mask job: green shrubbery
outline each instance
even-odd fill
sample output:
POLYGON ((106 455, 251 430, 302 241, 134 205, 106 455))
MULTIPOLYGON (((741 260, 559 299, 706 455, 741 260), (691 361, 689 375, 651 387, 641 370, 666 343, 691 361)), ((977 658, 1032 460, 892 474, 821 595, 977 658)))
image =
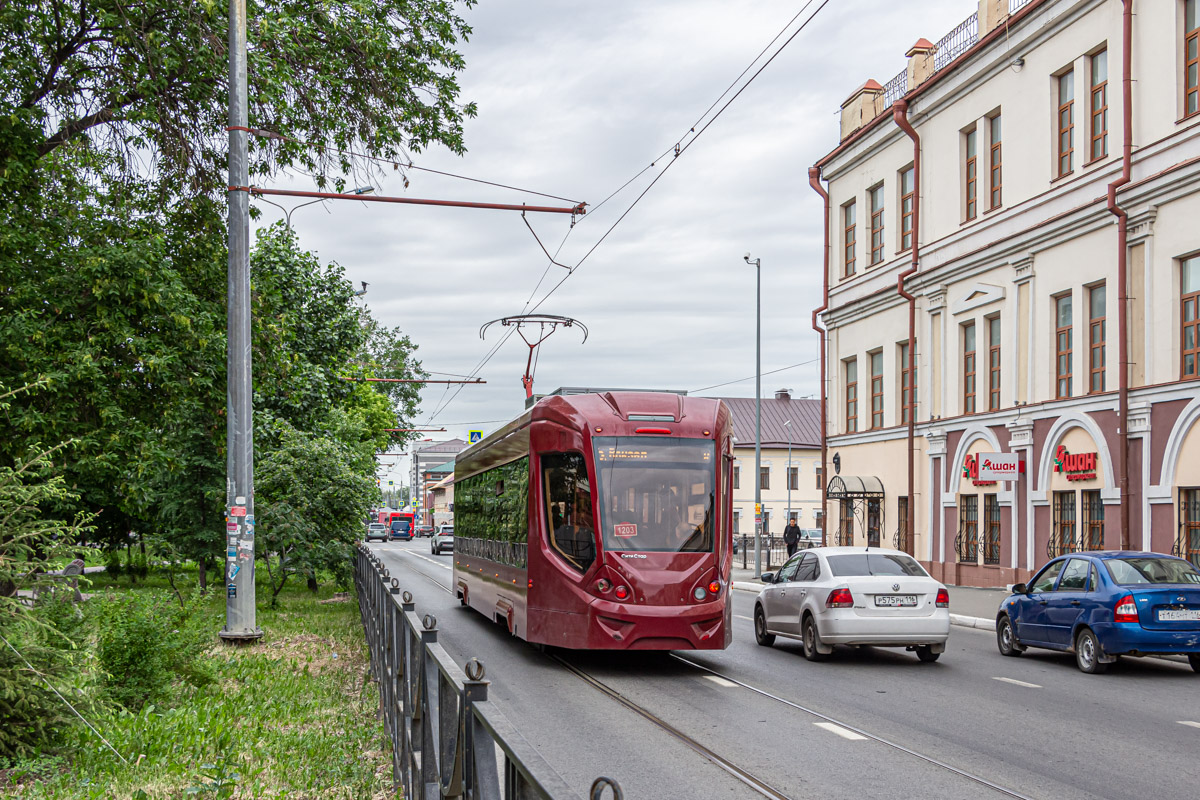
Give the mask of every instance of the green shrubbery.
POLYGON ((211 668, 201 656, 213 639, 213 632, 197 613, 202 601, 196 594, 181 603, 170 593, 158 591, 135 592, 94 597, 88 614, 96 619, 99 632, 96 653, 101 673, 100 683, 105 697, 127 709, 136 711, 147 703, 157 703, 164 700, 173 681, 181 679, 196 686, 207 684, 214 679, 211 668))

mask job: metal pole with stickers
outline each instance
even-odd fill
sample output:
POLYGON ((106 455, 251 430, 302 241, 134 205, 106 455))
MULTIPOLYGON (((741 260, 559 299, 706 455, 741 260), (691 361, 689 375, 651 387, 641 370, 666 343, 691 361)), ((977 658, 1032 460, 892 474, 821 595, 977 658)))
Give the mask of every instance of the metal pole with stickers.
POLYGON ((226 623, 219 636, 229 642, 251 642, 263 637, 256 623, 254 565, 253 448, 250 312, 248 183, 247 38, 246 0, 229 0, 229 171, 227 340, 227 488, 225 530, 225 580, 227 596, 226 623))

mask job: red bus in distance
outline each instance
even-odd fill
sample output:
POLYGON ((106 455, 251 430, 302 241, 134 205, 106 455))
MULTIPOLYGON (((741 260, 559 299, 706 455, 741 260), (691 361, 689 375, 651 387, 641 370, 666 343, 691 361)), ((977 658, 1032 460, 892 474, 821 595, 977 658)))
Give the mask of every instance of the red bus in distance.
POLYGON ((729 410, 720 401, 672 393, 616 392, 547 396, 515 420, 461 453, 455 463, 455 592, 462 603, 507 626, 510 633, 530 642, 574 649, 725 649, 732 641, 732 606, 729 595, 732 560, 732 431, 729 410))

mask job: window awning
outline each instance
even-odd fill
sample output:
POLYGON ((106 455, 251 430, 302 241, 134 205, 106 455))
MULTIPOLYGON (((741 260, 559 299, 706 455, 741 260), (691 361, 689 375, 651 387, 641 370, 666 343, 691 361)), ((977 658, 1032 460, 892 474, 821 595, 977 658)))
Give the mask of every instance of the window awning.
POLYGON ((874 476, 839 476, 835 475, 830 481, 827 488, 828 499, 879 498, 884 498, 884 490, 881 480, 874 476))

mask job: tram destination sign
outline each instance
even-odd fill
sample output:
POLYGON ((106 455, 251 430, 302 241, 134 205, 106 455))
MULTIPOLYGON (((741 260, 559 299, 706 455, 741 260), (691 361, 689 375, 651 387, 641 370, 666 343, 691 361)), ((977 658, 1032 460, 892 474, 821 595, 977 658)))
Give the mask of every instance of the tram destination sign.
POLYGON ((1016 481, 1020 473, 1024 471, 1024 464, 1017 453, 981 453, 978 457, 978 478, 979 482, 992 481, 1016 481))

